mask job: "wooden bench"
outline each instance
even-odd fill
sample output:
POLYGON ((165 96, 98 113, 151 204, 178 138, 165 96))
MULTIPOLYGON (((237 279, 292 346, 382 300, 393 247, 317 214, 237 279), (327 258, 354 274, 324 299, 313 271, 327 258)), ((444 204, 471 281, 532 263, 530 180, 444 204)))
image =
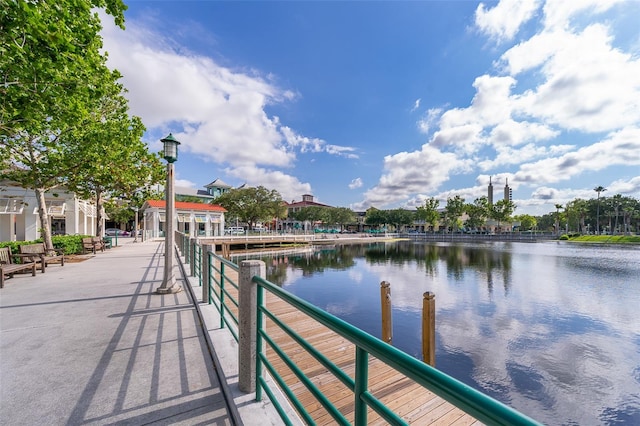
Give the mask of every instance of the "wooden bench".
POLYGON ((96 236, 91 238, 96 248, 96 250, 100 249, 103 253, 106 248, 106 243, 102 237, 96 236))
POLYGON ((86 238, 82 238, 82 244, 83 254, 85 254, 91 251, 94 255, 96 252, 96 247, 93 241, 92 237, 84 237, 86 238))
POLYGON ((24 244, 19 246, 21 257, 28 262, 35 262, 41 264, 41 271, 45 273, 45 267, 51 262, 60 262, 61 266, 64 266, 64 254, 62 249, 58 249, 46 250, 44 243, 37 243, 35 244, 24 244))
POLYGON ((96 255, 97 250, 104 252, 106 245, 104 241, 103 241, 101 237, 86 237, 82 239, 83 254, 90 252, 96 255))
POLYGON ((0 250, 0 288, 4 287, 5 274, 11 277, 17 272, 26 271, 30 269, 32 273, 32 277, 36 275, 36 262, 25 262, 18 264, 13 263, 13 258, 17 256, 11 253, 10 247, 2 247, 0 250))

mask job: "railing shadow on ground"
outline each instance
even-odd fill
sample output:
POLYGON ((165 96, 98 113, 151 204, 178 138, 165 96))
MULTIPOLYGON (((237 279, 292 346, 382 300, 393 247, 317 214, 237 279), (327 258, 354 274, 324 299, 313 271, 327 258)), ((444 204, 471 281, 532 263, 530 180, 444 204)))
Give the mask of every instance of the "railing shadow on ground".
POLYGON ((163 245, 159 244, 143 271, 140 279, 129 296, 131 299, 124 312, 111 313, 110 318, 122 317, 120 322, 87 382, 71 412, 67 425, 91 424, 143 424, 157 421, 174 422, 213 422, 228 423, 228 415, 225 402, 221 395, 215 373, 204 361, 210 356, 191 300, 186 293, 167 296, 156 295, 154 291, 162 277, 163 265, 163 245), (175 369, 179 371, 177 383, 175 369), (200 362, 188 362, 194 359, 200 362))

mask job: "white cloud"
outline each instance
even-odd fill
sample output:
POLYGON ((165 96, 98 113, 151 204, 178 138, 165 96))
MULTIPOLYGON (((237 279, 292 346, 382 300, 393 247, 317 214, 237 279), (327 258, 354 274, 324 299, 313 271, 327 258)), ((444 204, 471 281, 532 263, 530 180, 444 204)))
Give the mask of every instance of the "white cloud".
POLYGON ((514 176, 517 182, 533 184, 547 184, 567 180, 588 170, 595 171, 610 167, 621 165, 629 166, 640 165, 640 128, 628 128, 612 134, 602 141, 589 145, 555 158, 549 158, 532 163, 523 164, 514 176))
POLYGON ((188 188, 195 188, 196 186, 196 184, 188 180, 184 179, 175 179, 175 183, 173 184, 177 187, 188 188))
POLYGON ((360 210, 365 209, 370 206, 381 208, 392 205, 407 199, 413 194, 420 193, 428 193, 437 189, 443 182, 447 180, 450 173, 468 170, 470 162, 458 159, 455 154, 442 152, 428 145, 424 145, 421 151, 403 152, 393 155, 386 156, 384 160, 384 173, 377 185, 365 193, 365 200, 353 208, 360 210))
MULTIPOLYGON (((103 19, 103 38, 109 66, 120 70, 132 113, 141 117, 149 131, 166 133, 170 130, 181 143, 181 150, 200 155, 203 160, 227 165, 229 174, 249 183, 278 189, 286 198, 310 192, 310 185, 282 172, 268 169, 293 167, 297 153, 324 153, 357 159, 354 148, 327 144, 323 139, 306 137, 281 124, 278 117, 268 115, 265 110, 268 105, 294 100, 297 95, 274 84, 271 76, 261 76, 255 71, 237 71, 221 65, 211 58, 188 51, 183 45, 151 30, 147 23, 134 20, 127 20, 127 30, 123 31, 113 25, 112 19, 103 19)), ((149 146, 156 147, 158 141, 152 141, 149 146)))
POLYGON ((355 178, 357 179, 353 179, 349 185, 348 184, 349 189, 355 189, 359 188, 363 186, 363 182, 361 178, 355 178))
POLYGON ((426 113, 418 122, 417 125, 420 132, 424 134, 428 134, 432 126, 438 119, 441 115, 444 109, 438 108, 430 108, 426 113))
POLYGON ((312 193, 310 184, 301 182, 296 178, 276 170, 270 170, 249 166, 242 166, 227 170, 230 176, 234 176, 239 179, 244 181, 248 186, 263 186, 269 189, 273 189, 277 190, 285 201, 300 198, 302 194, 308 194, 312 193))
POLYGON ((576 1, 554 0, 547 0, 543 8, 544 14, 544 22, 546 29, 551 30, 559 29, 565 30, 570 28, 572 18, 581 13, 589 10, 594 15, 605 11, 611 8, 617 3, 621 3, 623 0, 584 0, 576 1))
POLYGON ((421 99, 419 98, 414 102, 414 106, 412 107, 411 112, 415 111, 420 108, 421 99))
POLYGON ((350 158, 358 158, 357 154, 354 154, 355 148, 330 144, 327 144, 323 139, 305 137, 298 134, 287 126, 282 126, 280 130, 284 136, 286 141, 290 147, 298 148, 302 153, 309 152, 316 153, 325 152, 331 155, 335 155, 350 158))
POLYGON ((515 74, 527 71, 540 70, 545 81, 537 87, 526 91, 516 99, 516 109, 521 114, 541 120, 567 130, 577 130, 590 133, 614 130, 640 122, 640 60, 611 46, 612 39, 604 25, 594 24, 586 28, 583 32, 573 34, 561 32, 541 34, 507 51, 502 57, 509 71, 515 74))
POLYGON ((510 40, 517 34, 521 26, 532 18, 539 6, 539 0, 503 0, 491 9, 486 9, 484 2, 477 7, 475 23, 480 31, 499 41, 510 40))
MULTIPOLYGON (((376 187, 366 193, 364 204, 399 202, 402 195, 411 202, 421 199, 421 194, 434 194, 453 174, 461 171, 457 165, 464 164, 463 171, 468 172, 474 168, 483 173, 499 172, 519 166, 510 179, 511 185, 537 187, 530 204, 538 204, 550 195, 546 189, 549 185, 618 166, 640 166, 640 56, 615 47, 611 24, 597 16, 617 3, 592 0, 581 2, 547 1, 544 7, 544 20, 532 36, 507 49, 495 64, 495 72, 477 77, 473 84, 476 92, 468 107, 454 107, 445 111, 432 109, 417 123, 420 133, 432 134, 428 144, 429 159, 425 159, 425 150, 386 156, 385 171, 376 187), (413 167, 414 161, 436 171, 437 177, 413 167), (452 161, 452 167, 435 164, 431 159, 439 159, 443 162, 452 161), (455 160, 449 160, 448 153, 455 153, 455 160)), ((503 1, 491 9, 481 4, 476 11, 476 25, 480 31, 503 42, 514 38, 523 24, 530 21, 540 7, 539 2, 503 1)), ((442 198, 455 193, 473 195, 487 190, 478 188, 440 191, 437 197, 442 198)), ((552 198, 577 194, 575 190, 555 189, 552 198)))
POLYGON ((519 148, 514 148, 507 146, 498 148, 496 156, 491 159, 484 160, 477 163, 479 168, 484 171, 494 170, 505 166, 530 162, 535 159, 547 157, 560 154, 574 149, 575 147, 571 145, 552 146, 552 147, 539 146, 533 143, 531 143, 519 148))

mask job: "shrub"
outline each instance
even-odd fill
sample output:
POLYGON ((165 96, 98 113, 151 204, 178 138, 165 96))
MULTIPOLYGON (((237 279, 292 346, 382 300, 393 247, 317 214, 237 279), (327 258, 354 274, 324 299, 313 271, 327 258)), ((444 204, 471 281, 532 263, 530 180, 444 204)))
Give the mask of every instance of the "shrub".
MULTIPOLYGON (((82 238, 89 236, 85 235, 66 235, 64 236, 53 236, 52 241, 54 248, 58 248, 63 250, 64 254, 68 255, 73 254, 82 254, 82 238)), ((0 242, 0 247, 10 247, 13 254, 14 253, 19 253, 19 245, 25 244, 42 243, 42 238, 34 241, 16 241, 0 242)))

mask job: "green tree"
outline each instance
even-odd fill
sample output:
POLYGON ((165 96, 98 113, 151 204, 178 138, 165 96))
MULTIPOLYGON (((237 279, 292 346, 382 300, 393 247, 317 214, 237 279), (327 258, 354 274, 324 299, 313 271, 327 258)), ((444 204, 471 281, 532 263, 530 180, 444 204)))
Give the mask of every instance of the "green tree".
POLYGON ((429 225, 434 228, 437 225, 440 215, 438 211, 439 205, 439 201, 433 197, 431 198, 425 199, 423 206, 418 206, 415 215, 418 220, 424 220, 425 224, 429 225))
POLYGON ((537 225, 537 221, 536 217, 526 214, 522 214, 520 215, 514 216, 514 220, 519 221, 520 223, 520 230, 524 231, 528 231, 536 229, 537 225))
POLYGON ((101 54, 100 19, 92 8, 105 8, 119 26, 123 26, 125 5, 119 0, 42 0, 37 2, 17 1, 4 2, 0 12, 0 142, 0 176, 35 191, 44 242, 48 249, 53 248, 44 192, 60 186, 83 165, 79 152, 85 147, 66 140, 70 134, 81 129, 89 123, 100 99, 110 89, 119 75, 108 70, 105 57, 101 54))
POLYGON ((341 230, 343 230, 345 225, 356 222, 356 215, 351 209, 343 207, 335 207, 333 208, 327 208, 327 217, 326 222, 332 225, 339 225, 341 230))
POLYGON ((379 226, 385 225, 389 223, 388 216, 386 211, 377 209, 371 206, 366 212, 365 217, 365 224, 372 226, 381 227, 379 226))
POLYGON ((559 229, 560 213, 560 209, 564 208, 563 207, 562 204, 555 204, 556 211, 555 216, 555 232, 557 236, 559 233, 559 229))
POLYGON ((395 209, 387 211, 387 223, 394 224, 396 232, 401 232, 405 226, 412 225, 415 220, 415 213, 411 211, 404 209, 395 209))
POLYGON ((460 218, 463 214, 465 210, 465 201, 461 196, 457 195, 447 199, 447 203, 445 207, 445 214, 447 226, 451 228, 453 231, 457 231, 460 225, 460 218))
MULTIPOLYGON (((139 117, 129 117, 127 100, 119 92, 110 97, 105 97, 95 119, 79 132, 73 132, 70 141, 74 136, 78 139, 75 143, 84 148, 77 153, 83 163, 67 180, 67 187, 85 198, 95 198, 97 210, 97 235, 102 235, 102 213, 105 196, 121 200, 125 199, 132 200, 124 204, 128 208, 141 206, 131 203, 136 200, 132 195, 163 180, 165 173, 159 155, 149 153, 147 145, 141 141, 145 129, 139 117)), ((115 84, 114 91, 123 90, 115 84)))
POLYGON ((291 214, 291 219, 301 222, 305 223, 307 222, 311 224, 318 223, 316 222, 328 223, 329 219, 329 207, 313 206, 310 206, 299 209, 291 214))
POLYGON ((482 227, 485 223, 488 216, 489 207, 488 204, 488 200, 486 196, 484 196, 475 199, 473 203, 465 204, 464 210, 468 217, 465 222, 465 226, 469 228, 477 228, 482 227))
POLYGON ((269 190, 261 185, 257 187, 245 187, 228 191, 216 198, 215 203, 225 208, 228 212, 228 216, 232 218, 235 217, 248 224, 250 230, 254 229, 255 223, 269 221, 275 218, 282 218, 287 213, 281 195, 275 190, 269 190))
POLYGON ((596 234, 599 235, 600 233, 600 221, 599 223, 600 215, 600 194, 605 191, 608 190, 602 186, 598 186, 594 188, 594 191, 597 192, 597 208, 596 229, 596 234))
POLYGON ((490 217, 498 222, 498 227, 500 230, 501 222, 505 222, 509 220, 516 208, 515 204, 511 201, 502 199, 493 204, 490 208, 490 217))
POLYGON ((580 233, 584 232, 585 228, 585 221, 587 216, 588 210, 588 205, 586 201, 579 198, 567 203, 568 208, 570 213, 570 218, 573 223, 576 224, 576 228, 580 233))

